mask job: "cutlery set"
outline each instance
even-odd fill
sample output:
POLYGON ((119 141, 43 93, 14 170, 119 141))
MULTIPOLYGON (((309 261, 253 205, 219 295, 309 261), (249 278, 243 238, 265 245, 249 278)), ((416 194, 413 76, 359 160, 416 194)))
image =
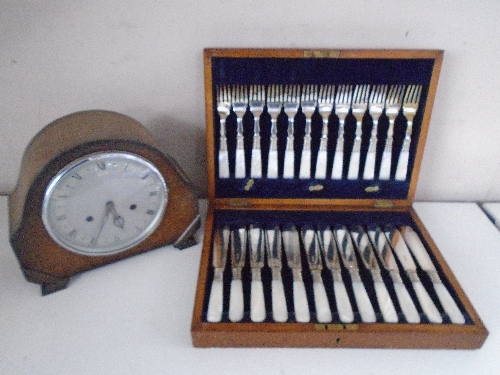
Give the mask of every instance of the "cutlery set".
POLYGON ((220 85, 216 87, 217 111, 219 115, 220 133, 218 157, 219 178, 224 179, 230 178, 230 160, 234 160, 234 178, 262 178, 277 179, 280 170, 284 179, 339 179, 390 180, 404 181, 407 177, 413 121, 419 107, 422 85, 271 85, 220 85), (332 114, 338 118, 338 131, 334 151, 330 151, 333 158, 332 166, 328 169, 329 149, 328 128, 332 114), (279 154, 278 118, 283 112, 287 119, 286 139, 282 158, 279 154), (394 149, 394 130, 401 111, 404 118, 404 139, 399 151, 394 149), (353 116, 356 123, 353 134, 348 134, 353 140, 350 150, 346 150, 345 143, 346 134, 345 125, 349 115, 353 116), (364 117, 371 119, 368 146, 362 151, 364 117), (305 120, 302 139, 296 140, 295 120, 300 114, 305 120), (228 140, 228 118, 232 113, 236 117, 233 143, 228 140), (378 128, 379 120, 385 112, 389 124, 386 134, 381 134, 378 128), (261 123, 265 112, 270 120, 270 132, 261 132, 261 123), (253 123, 253 132, 245 134, 245 117, 248 112, 253 123), (385 142, 379 162, 380 167, 376 176, 377 154, 377 142, 385 142), (268 137, 269 148, 262 149, 262 137, 268 137), (313 148, 313 132, 321 135, 313 148), (392 163, 396 160, 395 175, 391 177, 392 163), (251 144, 247 159, 245 148, 247 143, 251 144), (302 151, 297 151, 297 144, 302 146, 302 151), (393 158, 393 153, 398 153, 397 160, 393 158), (313 118, 317 114, 322 122, 313 118), (296 162, 299 168, 295 172, 296 162))
MULTIPOLYGON (((283 347, 471 349, 481 347, 488 335, 488 331, 413 206, 443 58, 443 50, 342 50, 213 48, 204 50, 207 139, 207 214, 202 254, 191 328, 193 345, 203 347, 283 347)), ((447 256, 455 257, 454 248, 447 248, 447 256)))
POLYGON ((344 323, 439 323, 465 324, 465 317, 442 281, 430 256, 418 235, 410 226, 347 226, 342 225, 320 226, 304 225, 300 228, 294 225, 262 227, 251 224, 247 226, 224 226, 216 228, 213 239, 212 251, 213 279, 210 291, 206 318, 208 322, 219 322, 227 320, 234 322, 249 320, 253 322, 344 323))

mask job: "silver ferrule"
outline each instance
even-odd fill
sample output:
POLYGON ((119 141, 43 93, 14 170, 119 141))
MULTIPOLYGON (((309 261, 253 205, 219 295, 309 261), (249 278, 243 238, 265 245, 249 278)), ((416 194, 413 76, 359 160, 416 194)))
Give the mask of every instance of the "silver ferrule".
POLYGON ((259 268, 253 268, 252 271, 252 280, 255 281, 261 281, 261 269, 259 268))
POLYGON ((407 270, 406 272, 412 283, 415 282, 419 282, 420 280, 416 271, 417 270, 407 270))
POLYGON ((273 280, 281 280, 282 275, 281 274, 281 268, 279 268, 275 267, 277 268, 272 268, 272 276, 273 280))
POLYGON ((332 269, 332 274, 334 282, 343 282, 342 274, 341 273, 340 269, 338 270, 332 269))
POLYGON ((350 268, 349 271, 351 278, 353 282, 357 282, 355 281, 361 282, 360 273, 359 275, 359 270, 356 268, 350 268))
POLYGON ((322 283, 321 271, 319 270, 311 270, 311 272, 314 284, 315 283, 322 283))
POLYGON ((241 280, 242 268, 238 267, 234 267, 233 269, 232 267, 232 274, 233 280, 241 280))
POLYGON ((223 279, 223 275, 224 269, 222 268, 215 268, 214 271, 214 280, 217 281, 222 281, 223 279))
POLYGON ((391 272, 390 270, 390 276, 394 283, 403 283, 400 273, 396 270, 392 270, 391 272))
POLYGON ((302 270, 299 268, 296 268, 292 269, 293 276, 293 280, 296 281, 302 281, 302 270))
POLYGON ((442 282, 436 270, 430 270, 426 272, 430 278, 433 284, 434 283, 442 283, 442 282))
POLYGON ((375 270, 371 270, 371 273, 374 281, 377 282, 383 282, 380 271, 375 270))

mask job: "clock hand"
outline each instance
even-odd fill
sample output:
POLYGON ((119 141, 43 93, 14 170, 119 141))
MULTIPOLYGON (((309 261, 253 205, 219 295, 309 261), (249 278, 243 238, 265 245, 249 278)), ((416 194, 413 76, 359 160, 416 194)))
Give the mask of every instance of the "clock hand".
POLYGON ((124 218, 119 215, 118 214, 115 208, 114 203, 113 201, 110 201, 106 204, 107 208, 109 204, 109 211, 112 213, 113 217, 113 224, 121 229, 125 228, 124 227, 124 218))
POLYGON ((106 223, 108 217, 110 213, 114 208, 114 204, 112 201, 108 201, 105 206, 105 213, 101 221, 101 223, 98 231, 96 236, 92 238, 91 243, 94 246, 96 246, 102 231, 106 223))

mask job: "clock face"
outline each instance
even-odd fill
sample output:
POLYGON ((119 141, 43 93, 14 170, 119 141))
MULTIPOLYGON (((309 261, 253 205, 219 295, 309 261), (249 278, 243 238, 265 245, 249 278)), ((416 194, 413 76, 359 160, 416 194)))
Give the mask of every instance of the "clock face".
POLYGON ((124 251, 138 244, 150 235, 162 220, 168 198, 168 188, 162 175, 152 163, 141 157, 131 153, 116 151, 94 153, 74 161, 61 170, 49 183, 44 196, 42 211, 43 222, 49 234, 55 241, 68 250, 85 255, 108 255, 124 251))

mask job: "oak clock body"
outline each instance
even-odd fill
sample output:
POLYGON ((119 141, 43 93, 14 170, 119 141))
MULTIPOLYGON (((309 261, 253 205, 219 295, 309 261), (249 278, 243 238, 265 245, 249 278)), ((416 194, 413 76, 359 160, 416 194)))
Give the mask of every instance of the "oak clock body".
POLYGON ((72 275, 169 244, 182 248, 194 244, 193 235, 199 224, 197 200, 190 182, 173 159, 161 151, 156 141, 141 124, 127 116, 107 111, 83 111, 61 118, 48 125, 35 136, 25 151, 16 188, 9 197, 10 241, 27 280, 41 285, 43 295, 65 288, 72 275))

